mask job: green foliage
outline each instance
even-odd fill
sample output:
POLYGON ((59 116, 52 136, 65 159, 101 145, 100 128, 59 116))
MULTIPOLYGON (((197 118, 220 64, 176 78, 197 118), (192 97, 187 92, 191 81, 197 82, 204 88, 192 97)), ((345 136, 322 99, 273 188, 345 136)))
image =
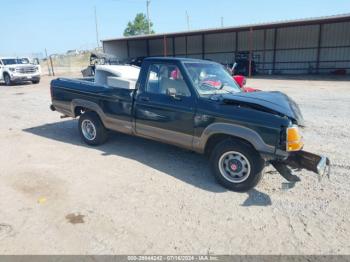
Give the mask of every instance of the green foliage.
MULTIPOLYGON (((124 36, 130 36, 137 35, 148 34, 148 22, 145 14, 141 13, 138 13, 135 18, 133 22, 129 21, 125 30, 124 31, 124 36)), ((150 34, 154 34, 155 32, 152 30, 153 24, 154 23, 150 22, 150 34)))

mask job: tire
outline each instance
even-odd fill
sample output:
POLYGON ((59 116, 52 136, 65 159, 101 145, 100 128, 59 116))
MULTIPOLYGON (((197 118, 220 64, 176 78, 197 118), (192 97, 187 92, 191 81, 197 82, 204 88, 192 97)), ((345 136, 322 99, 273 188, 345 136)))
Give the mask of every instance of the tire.
POLYGON ((38 80, 33 80, 32 83, 35 84, 39 84, 40 83, 40 79, 38 80))
POLYGON ((6 86, 11 86, 12 84, 11 78, 9 74, 8 73, 4 73, 4 81, 6 86))
POLYGON ((79 129, 79 132, 82 139, 86 144, 94 146, 100 145, 104 143, 107 139, 108 138, 108 134, 107 130, 103 125, 98 115, 94 112, 85 112, 84 114, 80 116, 78 125, 79 129))
POLYGON ((239 140, 231 139, 225 139, 216 145, 210 155, 210 163, 213 174, 218 182, 221 185, 230 190, 238 192, 245 192, 255 187, 260 181, 262 177, 262 173, 265 163, 256 150, 248 144, 239 140))

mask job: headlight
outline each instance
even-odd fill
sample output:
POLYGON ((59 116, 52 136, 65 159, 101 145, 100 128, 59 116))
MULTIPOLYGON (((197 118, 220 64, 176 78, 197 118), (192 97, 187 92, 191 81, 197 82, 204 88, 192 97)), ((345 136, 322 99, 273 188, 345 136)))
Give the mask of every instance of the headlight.
POLYGON ((299 130, 298 126, 294 125, 288 128, 287 129, 287 135, 286 150, 289 151, 296 151, 301 150, 304 144, 303 141, 301 134, 299 130))
POLYGON ((13 72, 17 69, 14 68, 9 68, 10 71, 13 72))

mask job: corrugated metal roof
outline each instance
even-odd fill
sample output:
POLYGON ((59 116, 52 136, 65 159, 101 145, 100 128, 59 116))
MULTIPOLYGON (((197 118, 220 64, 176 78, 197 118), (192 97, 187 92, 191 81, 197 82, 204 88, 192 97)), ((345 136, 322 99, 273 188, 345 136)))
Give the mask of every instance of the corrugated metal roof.
POLYGON ((205 29, 186 31, 167 33, 160 33, 149 35, 141 35, 125 37, 107 39, 101 41, 103 42, 113 41, 130 40, 145 39, 160 38, 166 36, 174 36, 189 35, 207 33, 212 33, 230 31, 239 31, 248 30, 251 28, 254 30, 259 29, 279 27, 284 27, 298 25, 303 25, 332 22, 350 21, 350 12, 345 14, 341 14, 329 16, 317 17, 300 19, 290 20, 276 21, 278 22, 262 23, 250 24, 231 27, 223 27, 217 28, 205 29))

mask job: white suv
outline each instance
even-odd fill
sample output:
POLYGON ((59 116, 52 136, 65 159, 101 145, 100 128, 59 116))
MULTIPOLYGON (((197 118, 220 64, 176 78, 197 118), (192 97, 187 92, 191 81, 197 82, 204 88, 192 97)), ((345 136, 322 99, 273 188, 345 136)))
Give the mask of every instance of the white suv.
POLYGON ((0 58, 0 81, 4 81, 6 85, 10 85, 13 83, 23 82, 30 81, 34 84, 39 84, 40 80, 41 69, 39 64, 31 62, 28 58, 0 58))

